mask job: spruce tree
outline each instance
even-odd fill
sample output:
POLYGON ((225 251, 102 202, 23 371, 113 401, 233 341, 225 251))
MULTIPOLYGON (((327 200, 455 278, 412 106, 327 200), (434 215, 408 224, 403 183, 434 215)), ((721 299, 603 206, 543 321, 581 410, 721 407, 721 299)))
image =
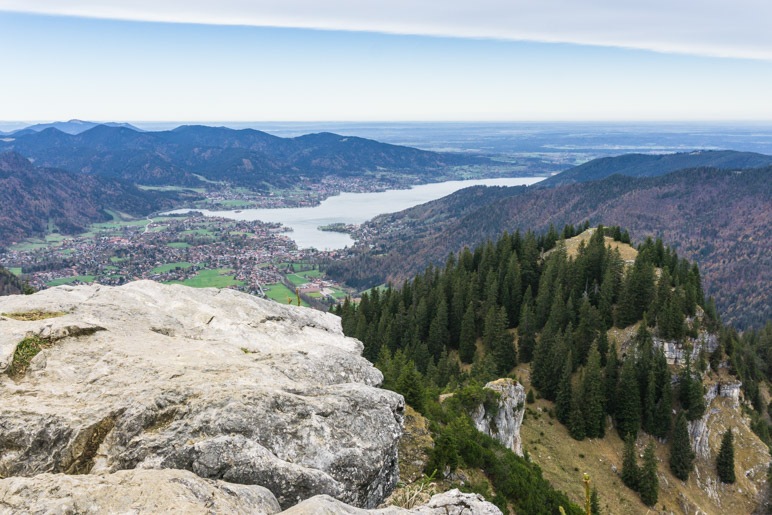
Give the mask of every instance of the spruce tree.
POLYGON ((658 499, 658 487, 657 464, 657 459, 655 453, 654 441, 650 441, 645 450, 639 483, 639 491, 641 499, 646 506, 654 506, 658 499))
POLYGON ((573 438, 580 441, 584 439, 586 435, 584 415, 582 414, 581 403, 578 393, 575 391, 571 402, 571 406, 568 423, 569 432, 573 438))
POLYGON ((448 328, 448 311, 447 304, 443 296, 440 300, 434 317, 430 325, 427 344, 429 352, 435 360, 439 359, 442 352, 449 344, 450 340, 450 336, 448 328))
POLYGON ((686 481, 693 467, 693 461, 695 457, 691 447, 686 418, 683 412, 680 412, 676 420, 670 447, 670 453, 669 466, 674 476, 683 481, 686 481))
POLYGON ((512 336, 508 331, 506 325, 506 313, 503 307, 499 308, 491 307, 486 317, 483 335, 483 342, 486 348, 491 354, 496 364, 497 373, 501 376, 508 374, 510 370, 516 366, 516 355, 512 336))
POLYGON ((527 363, 533 359, 534 350, 536 343, 536 326, 535 314, 533 306, 533 300, 530 285, 524 295, 520 314, 520 318, 518 326, 518 346, 520 362, 527 363))
POLYGON ((735 473, 734 460, 733 435, 731 428, 724 433, 721 444, 716 463, 718 476, 719 480, 724 483, 734 483, 736 479, 735 473))
POLYGON ((474 358, 476 348, 475 344, 476 340, 476 327, 474 305, 470 302, 464 314, 461 326, 461 330, 459 342, 459 356, 462 362, 467 363, 472 363, 474 358))
POLYGON ((523 293, 522 288, 522 280, 519 262, 517 258, 517 254, 513 252, 510 257, 504 282, 503 302, 507 312, 509 326, 513 327, 517 325, 521 314, 521 305, 523 293))
POLYGON ((617 396, 616 417, 617 425, 617 429, 621 437, 625 437, 629 434, 635 438, 640 428, 641 414, 641 401, 634 361, 633 357, 627 357, 623 363, 617 396))
POLYGON ((652 432, 651 434, 656 437, 661 439, 666 438, 671 429, 672 395, 671 387, 669 381, 663 385, 662 394, 655 411, 652 432))
MULTIPOLYGON (((554 363, 555 359, 553 350, 555 345, 555 341, 559 337, 552 335, 548 335, 542 334, 534 350, 531 376, 533 385, 542 393, 542 396, 550 400, 555 400, 556 392, 552 391, 550 386, 553 378, 549 377, 551 373, 551 368, 554 363)), ((562 366, 563 360, 557 360, 562 366)))
POLYGON ((423 404, 424 399, 423 380, 420 373, 416 369, 413 362, 409 362, 402 370, 400 375, 396 382, 396 386, 395 390, 405 397, 405 402, 417 411, 422 412, 424 407, 423 404))
POLYGON ((604 370, 605 396, 605 412, 612 416, 615 416, 617 402, 616 402, 618 383, 619 365, 616 348, 616 345, 613 341, 609 346, 604 370))
POLYGON ((445 477, 446 471, 453 472, 457 468, 459 460, 458 452, 458 448, 455 437, 452 431, 446 428, 436 437, 435 444, 431 452, 431 456, 426 466, 426 472, 430 475, 436 473, 439 478, 445 477))
POLYGON ((635 439, 632 433, 628 433, 625 438, 625 443, 622 468, 622 480, 624 484, 634 491, 638 491, 640 472, 636 458, 635 439))
POLYGON ((600 356, 600 362, 602 367, 605 367, 608 355, 609 348, 609 344, 607 334, 605 330, 600 330, 600 331, 596 340, 597 349, 600 356))
POLYGON ((692 367, 689 349, 686 349, 685 363, 684 367, 679 376, 679 400, 683 409, 685 410, 687 420, 692 421, 700 418, 703 414, 705 409, 702 383, 700 379, 695 379, 692 374, 692 367))
POLYGON ((599 498, 597 488, 593 487, 591 494, 590 501, 591 510, 590 511, 590 515, 601 515, 601 512, 599 498))
POLYGON ((642 427, 648 434, 654 434, 655 430, 654 426, 656 409, 656 378, 653 368, 649 370, 643 404, 642 421, 642 427))
POLYGON ((571 376, 573 368, 572 353, 569 351, 566 355, 564 362, 564 366, 558 389, 555 407, 556 418, 564 425, 568 426, 569 417, 571 413, 573 397, 573 391, 571 381, 571 376))
POLYGON ((688 420, 696 420, 702 417, 705 411, 704 390, 702 382, 699 378, 691 382, 690 395, 690 404, 687 416, 688 420))
POLYGON ((602 438, 605 433, 605 422, 606 416, 604 407, 605 403, 604 387, 600 364, 600 356, 596 344, 593 344, 590 350, 585 371, 581 389, 581 408, 584 416, 586 436, 590 438, 602 438))

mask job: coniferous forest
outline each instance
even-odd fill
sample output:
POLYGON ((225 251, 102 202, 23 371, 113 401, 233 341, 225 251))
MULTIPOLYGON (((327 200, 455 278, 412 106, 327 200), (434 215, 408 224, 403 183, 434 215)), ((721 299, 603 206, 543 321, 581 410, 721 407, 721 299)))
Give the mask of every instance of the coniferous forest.
MULTIPOLYGON (((520 458, 475 430, 468 415, 473 406, 487 401, 481 385, 496 378, 511 376, 517 363, 530 363, 531 382, 541 397, 554 402, 554 414, 576 440, 604 437, 609 419, 621 438, 632 441, 643 432, 663 440, 682 442, 671 447, 670 467, 679 479, 688 477, 693 457, 687 443, 683 450, 685 422, 700 418, 705 410, 701 372, 728 356, 732 372, 740 377, 749 398, 759 397, 758 384, 766 375, 758 357, 772 349, 768 330, 741 336, 720 325, 712 299, 704 299, 699 269, 659 241, 648 239, 637 246, 637 256, 625 262, 618 251, 607 244, 609 239, 629 243, 629 235, 618 227, 599 227, 571 253, 563 241, 588 229, 587 223, 541 234, 504 233, 499 240, 449 256, 444 267, 432 267, 398 287, 392 285, 364 293, 358 303, 348 300, 337 308, 345 333, 364 342, 364 355, 384 373, 384 387, 404 394, 407 403, 430 419, 436 443, 426 474, 447 472, 461 465, 483 468, 497 491, 494 501, 503 508, 509 503, 519 513, 557 513, 558 506, 581 513, 543 479, 537 465, 520 458), (720 346, 693 363, 689 352, 683 352, 678 376, 674 379, 661 346, 655 345, 654 338, 685 343, 703 330, 719 334, 720 346), (624 349, 606 335, 611 327, 626 328, 637 324, 633 339, 624 349), (438 402, 440 393, 455 393, 450 402, 438 402)), ((645 453, 643 465, 629 472, 631 486, 648 506, 657 502, 656 467, 652 448, 645 453)), ((759 416, 755 430, 769 444, 769 429, 759 416)))

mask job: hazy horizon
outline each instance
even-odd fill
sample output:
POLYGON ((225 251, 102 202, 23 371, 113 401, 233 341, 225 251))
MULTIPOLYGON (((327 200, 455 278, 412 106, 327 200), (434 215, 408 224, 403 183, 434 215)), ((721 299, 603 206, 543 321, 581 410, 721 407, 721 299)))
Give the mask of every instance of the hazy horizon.
POLYGON ((123 120, 252 123, 256 121, 405 123, 413 122, 655 122, 669 121, 746 123, 772 121, 768 90, 772 80, 772 38, 764 25, 772 9, 748 0, 747 9, 710 2, 694 6, 657 1, 623 6, 607 0, 594 0, 578 6, 558 0, 513 3, 497 0, 476 2, 357 2, 350 0, 277 2, 224 0, 220 2, 82 0, 74 4, 45 0, 0 0, 0 33, 6 45, 5 64, 14 76, 0 86, 0 112, 5 120, 123 120))

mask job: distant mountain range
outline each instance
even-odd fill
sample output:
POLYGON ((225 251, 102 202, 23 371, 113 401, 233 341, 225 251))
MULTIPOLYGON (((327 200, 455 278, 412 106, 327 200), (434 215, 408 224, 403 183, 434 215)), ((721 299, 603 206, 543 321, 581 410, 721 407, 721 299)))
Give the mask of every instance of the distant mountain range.
POLYGON ((222 127, 182 126, 171 131, 141 132, 128 127, 99 125, 78 134, 68 134, 54 127, 35 132, 17 134, 0 139, 0 151, 11 150, 30 158, 39 166, 59 168, 74 173, 116 178, 139 184, 200 186, 209 181, 224 181, 256 189, 272 187, 290 187, 305 179, 320 180, 326 177, 360 177, 365 173, 381 174, 388 172, 413 175, 413 182, 429 182, 441 177, 448 166, 491 163, 487 158, 459 154, 430 152, 356 137, 349 137, 328 133, 311 134, 294 138, 281 138, 256 130, 235 130, 222 127))
POLYGON ((115 179, 85 175, 77 175, 61 170, 37 167, 23 156, 13 152, 0 153, 0 243, 5 244, 33 236, 44 236, 53 225, 61 234, 72 234, 86 230, 91 223, 113 219, 105 210, 109 209, 141 217, 155 210, 171 207, 180 200, 181 193, 169 192, 143 191, 131 184, 115 179))
POLYGON ((99 125, 103 125, 111 127, 123 127, 140 132, 142 130, 128 123, 106 122, 93 122, 73 119, 65 122, 61 122, 41 123, 28 126, 17 130, 4 133, 0 131, 0 135, 11 136, 19 136, 42 131, 51 128, 53 128, 65 133, 74 135, 82 133, 99 125))
POLYGON ((679 170, 702 167, 710 167, 728 170, 756 168, 772 165, 772 156, 749 152, 739 152, 730 150, 718 151, 704 151, 700 150, 686 153, 663 154, 659 155, 643 154, 628 154, 620 156, 596 159, 570 169, 553 176, 539 183, 538 187, 548 187, 599 180, 614 174, 618 174, 632 177, 649 177, 663 175, 679 170))
MULTIPOLYGON (((373 249, 364 249, 349 261, 331 264, 330 273, 364 288, 388 279, 398 282, 414 274, 430 262, 442 264, 449 253, 495 238, 506 230, 545 230, 552 224, 560 231, 565 224, 577 224, 587 220, 592 224, 619 225, 629 230, 635 240, 640 241, 648 236, 659 236, 682 255, 699 263, 708 293, 714 295, 724 319, 740 327, 762 324, 772 317, 772 167, 739 171, 733 165, 731 170, 695 168, 652 177, 632 177, 616 174, 597 181, 584 181, 582 174, 575 176, 577 183, 554 187, 469 188, 444 198, 394 214, 382 215, 367 223, 367 232, 381 237, 367 242, 373 249)), ((607 171, 613 169, 614 159, 623 165, 630 162, 630 156, 602 160, 607 171)), ((589 163, 578 168, 593 170, 595 165, 589 163)))

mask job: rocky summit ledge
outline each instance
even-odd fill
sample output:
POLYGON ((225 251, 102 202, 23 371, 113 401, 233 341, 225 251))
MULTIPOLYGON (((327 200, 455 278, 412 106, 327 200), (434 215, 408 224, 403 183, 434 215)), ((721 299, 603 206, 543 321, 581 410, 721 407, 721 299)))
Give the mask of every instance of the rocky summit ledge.
POLYGON ((118 484, 142 482, 148 490, 173 491, 185 484, 188 497, 196 497, 195 491, 208 491, 214 496, 239 492, 262 505, 233 511, 273 512, 262 491, 232 484, 258 485, 267 489, 284 509, 317 495, 324 495, 364 509, 377 506, 393 488, 398 478, 397 447, 402 430, 403 397, 377 388, 383 376, 361 356, 362 344, 342 334, 338 317, 312 310, 278 304, 230 290, 198 289, 139 281, 119 287, 89 286, 52 288, 29 296, 3 297, 0 301, 0 477, 0 499, 27 489, 45 497, 60 477, 63 491, 83 483, 85 489, 106 491, 118 484), (17 346, 32 343, 43 349, 22 367, 17 346), (143 480, 143 474, 175 468, 159 479, 143 480), (25 317, 25 312, 51 315, 25 317))

